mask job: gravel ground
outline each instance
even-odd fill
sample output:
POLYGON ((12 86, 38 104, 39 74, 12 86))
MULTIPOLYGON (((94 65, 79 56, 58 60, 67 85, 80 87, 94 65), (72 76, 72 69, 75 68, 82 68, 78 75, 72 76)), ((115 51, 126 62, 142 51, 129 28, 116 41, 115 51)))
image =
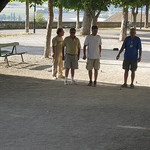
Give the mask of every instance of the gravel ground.
MULTIPOLYGON (((52 63, 51 59, 44 59, 43 54, 46 30, 37 30, 35 34, 11 36, 0 38, 0 43, 15 42, 19 42, 20 46, 17 47, 18 51, 24 51, 28 52, 24 56, 25 63, 20 63, 22 59, 18 56, 13 56, 9 58, 11 67, 7 67, 5 62, 0 58, 0 113, 0 149, 3 150, 150 150, 150 82, 149 77, 150 75, 149 60, 150 31, 137 31, 137 34, 141 37, 143 45, 143 54, 142 61, 139 65, 138 71, 136 72, 135 89, 125 88, 126 89, 119 88, 123 81, 122 58, 118 61, 114 60, 118 52, 111 50, 115 47, 120 47, 122 43, 118 41, 119 31, 118 29, 102 29, 98 31, 102 37, 103 43, 101 62, 101 68, 99 72, 98 83, 98 87, 87 87, 88 79, 87 72, 85 68, 86 62, 80 59, 79 64, 79 68, 76 72, 75 77, 77 81, 78 85, 72 85, 64 86, 63 81, 60 79, 53 82, 51 75, 51 67, 52 63)), ((0 33, 11 33, 24 32, 24 30, 1 30, 0 33)), ((77 36, 80 38, 82 46, 85 38, 77 31, 77 36)), ((68 30, 65 30, 65 36, 68 36, 68 30)), ((53 30, 53 38, 55 35, 55 30, 53 30)), ((128 82, 130 83, 130 78, 128 82)))

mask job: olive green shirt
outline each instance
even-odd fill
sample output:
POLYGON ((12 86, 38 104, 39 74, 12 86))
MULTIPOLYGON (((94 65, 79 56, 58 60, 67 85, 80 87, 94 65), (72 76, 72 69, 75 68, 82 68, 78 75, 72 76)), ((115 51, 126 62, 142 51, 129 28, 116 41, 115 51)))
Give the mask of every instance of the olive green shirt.
POLYGON ((55 47, 56 45, 56 57, 61 57, 62 55, 63 39, 64 38, 57 36, 53 38, 52 42, 52 46, 54 46, 55 47))
POLYGON ((63 44, 64 47, 66 47, 66 54, 77 55, 78 53, 78 49, 82 48, 81 47, 81 45, 79 39, 76 37, 73 39, 69 36, 65 38, 63 44))

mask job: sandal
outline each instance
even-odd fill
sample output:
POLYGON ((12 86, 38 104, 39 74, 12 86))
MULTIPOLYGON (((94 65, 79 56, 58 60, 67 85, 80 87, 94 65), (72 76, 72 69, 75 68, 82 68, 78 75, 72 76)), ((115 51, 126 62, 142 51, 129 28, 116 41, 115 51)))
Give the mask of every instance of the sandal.
POLYGON ((98 82, 94 81, 94 87, 96 87, 97 83, 98 82))
POLYGON ((92 81, 89 81, 89 82, 88 86, 92 86, 92 81))
POLYGON ((121 85, 122 88, 127 88, 127 84, 122 84, 124 85, 121 85))
POLYGON ((130 88, 134 88, 134 84, 130 84, 130 88))

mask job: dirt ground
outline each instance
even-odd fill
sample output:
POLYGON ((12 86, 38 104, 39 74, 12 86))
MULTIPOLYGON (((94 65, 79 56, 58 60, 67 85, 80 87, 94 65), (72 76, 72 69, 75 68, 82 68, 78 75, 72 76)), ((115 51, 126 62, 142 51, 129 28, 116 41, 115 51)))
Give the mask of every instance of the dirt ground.
MULTIPOLYGON (((5 150, 90 150, 150 150, 150 144, 150 82, 149 78, 150 74, 149 59, 149 55, 150 31, 137 31, 137 35, 141 37, 143 45, 143 55, 142 60, 136 73, 135 85, 135 89, 126 88, 126 89, 119 88, 123 81, 123 75, 122 64, 123 54, 119 61, 116 61, 115 58, 118 52, 111 50, 115 47, 120 47, 122 43, 118 41, 119 30, 115 29, 101 29, 98 33, 102 36, 103 46, 101 61, 101 66, 98 78, 98 87, 87 87, 88 77, 85 67, 86 63, 82 58, 79 61, 79 68, 76 72, 75 77, 77 81, 78 85, 72 85, 64 86, 63 81, 61 79, 54 81, 52 78, 51 71, 52 59, 43 59, 43 53, 46 30, 37 30, 36 34, 23 35, 3 37, 0 38, 0 43, 15 42, 19 42, 18 51, 24 51, 28 52, 24 56, 25 63, 21 63, 21 59, 20 56, 13 56, 8 58, 10 63, 11 67, 7 67, 6 63, 0 58, 0 139, 0 149, 5 150)), ((77 32, 77 36, 80 38, 82 46, 85 38, 77 32)), ((4 30, 1 32, 22 32, 22 30, 4 30)), ((65 36, 68 35, 68 31, 66 30, 65 36)), ((53 37, 55 34, 55 29, 53 32, 53 37)), ((130 85, 130 77, 128 82, 130 85)))

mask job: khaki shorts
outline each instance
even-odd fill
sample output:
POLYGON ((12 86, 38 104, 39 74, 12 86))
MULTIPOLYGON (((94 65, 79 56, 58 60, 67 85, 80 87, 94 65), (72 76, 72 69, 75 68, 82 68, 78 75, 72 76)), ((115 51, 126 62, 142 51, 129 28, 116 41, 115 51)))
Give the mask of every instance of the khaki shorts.
POLYGON ((69 68, 74 69, 78 69, 78 56, 76 55, 70 55, 66 54, 65 57, 64 65, 65 69, 71 69, 69 68))
POLYGON ((128 70, 135 71, 137 70, 137 60, 130 60, 124 59, 123 64, 123 69, 127 70, 130 71, 128 70))
POLYGON ((99 70, 100 68, 100 59, 89 59, 87 60, 86 69, 88 70, 92 70, 94 67, 95 70, 99 70))

